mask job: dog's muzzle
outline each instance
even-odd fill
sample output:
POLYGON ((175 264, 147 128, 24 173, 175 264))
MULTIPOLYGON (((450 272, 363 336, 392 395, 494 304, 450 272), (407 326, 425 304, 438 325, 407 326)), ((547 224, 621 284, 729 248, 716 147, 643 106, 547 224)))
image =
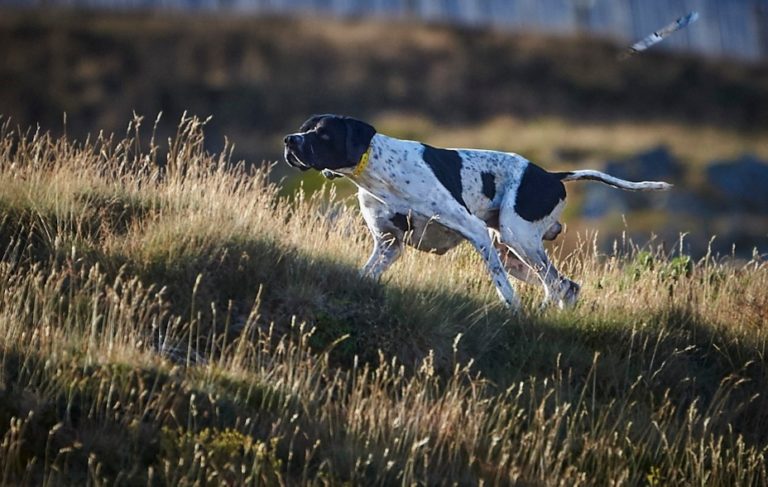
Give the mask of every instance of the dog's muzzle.
POLYGON ((309 170, 311 167, 303 162, 299 156, 302 139, 297 135, 289 135, 284 138, 284 157, 287 163, 291 166, 299 169, 303 171, 309 170))

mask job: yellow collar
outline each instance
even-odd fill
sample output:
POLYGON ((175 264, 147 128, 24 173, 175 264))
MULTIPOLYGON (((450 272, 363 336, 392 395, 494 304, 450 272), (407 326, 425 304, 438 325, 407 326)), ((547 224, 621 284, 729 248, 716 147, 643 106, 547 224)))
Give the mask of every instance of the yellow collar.
POLYGON ((360 160, 355 167, 353 171, 353 176, 359 176, 363 173, 367 166, 369 162, 371 150, 370 144, 365 153, 361 156, 360 160))

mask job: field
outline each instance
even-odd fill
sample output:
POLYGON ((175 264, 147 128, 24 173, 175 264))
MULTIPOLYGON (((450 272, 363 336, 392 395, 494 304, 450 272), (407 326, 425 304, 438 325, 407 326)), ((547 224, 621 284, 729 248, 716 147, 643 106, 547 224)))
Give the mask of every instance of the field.
POLYGON ((442 257, 408 251, 379 284, 356 276, 371 244, 357 210, 328 194, 282 196, 265 171, 230 162, 229 151, 206 153, 202 122, 186 117, 169 143, 161 143, 136 118, 125 139, 103 136, 79 141, 38 131, 18 132, 6 119, 0 134, 0 478, 5 485, 191 485, 398 484, 521 485, 765 485, 768 424, 766 341, 768 326, 768 266, 762 261, 736 263, 710 255, 698 260, 621 240, 608 255, 596 251, 591 233, 577 236, 575 250, 551 249, 560 268, 583 285, 582 299, 575 309, 538 311, 539 290, 519 284, 525 311, 515 316, 500 306, 477 256, 465 245, 442 257))

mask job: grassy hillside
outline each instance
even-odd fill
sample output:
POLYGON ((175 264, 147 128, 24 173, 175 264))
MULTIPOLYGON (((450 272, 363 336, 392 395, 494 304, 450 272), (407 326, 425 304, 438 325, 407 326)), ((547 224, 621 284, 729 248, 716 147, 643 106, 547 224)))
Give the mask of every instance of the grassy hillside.
POLYGON ((540 291, 519 285, 526 310, 517 317, 500 307, 479 260, 466 245, 442 257, 409 251, 380 284, 361 280, 356 273, 371 246, 357 211, 321 197, 283 199, 264 173, 228 163, 228 155, 207 155, 200 122, 186 118, 169 146, 140 150, 149 133, 134 130, 129 139, 101 138, 78 142, 37 132, 15 133, 6 122, 0 133, 0 479, 5 484, 65 484, 234 485, 446 483, 498 485, 765 485, 768 441, 768 368, 766 360, 768 266, 757 260, 741 266, 709 258, 697 262, 619 241, 614 254, 598 255, 586 234, 574 254, 555 253, 559 266, 583 285, 583 298, 575 310, 536 312, 540 291))

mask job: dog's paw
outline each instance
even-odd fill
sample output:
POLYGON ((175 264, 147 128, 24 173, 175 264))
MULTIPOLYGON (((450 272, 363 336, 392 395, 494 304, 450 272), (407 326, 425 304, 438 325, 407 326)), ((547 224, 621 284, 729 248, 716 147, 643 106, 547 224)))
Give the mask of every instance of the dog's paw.
POLYGON ((327 169, 322 169, 321 173, 324 177, 330 180, 331 180, 342 177, 342 175, 335 173, 334 172, 327 169))
POLYGON ((516 314, 520 312, 522 308, 522 303, 517 295, 514 295, 510 298, 506 298, 502 296, 501 297, 504 306, 514 314, 516 314))
POLYGON ((565 280, 562 285, 562 293, 558 303, 561 309, 574 306, 579 296, 580 292, 580 285, 570 280, 565 280))

